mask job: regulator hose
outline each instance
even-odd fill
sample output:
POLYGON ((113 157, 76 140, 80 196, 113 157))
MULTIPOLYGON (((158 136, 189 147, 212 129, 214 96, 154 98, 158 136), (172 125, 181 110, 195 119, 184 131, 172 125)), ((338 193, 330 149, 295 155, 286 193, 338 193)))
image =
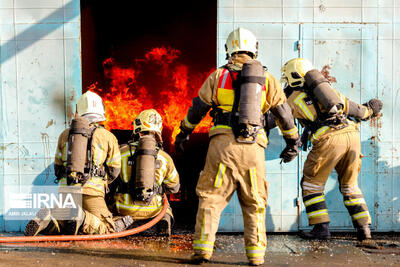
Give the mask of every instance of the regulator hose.
POLYGON ((164 193, 163 198, 163 207, 160 213, 150 221, 138 227, 120 232, 116 232, 107 234, 83 235, 64 235, 42 236, 18 236, 4 237, 0 237, 0 243, 25 242, 37 242, 60 241, 84 241, 99 240, 119 238, 128 236, 133 235, 148 229, 153 226, 161 220, 164 216, 167 210, 168 206, 168 200, 166 195, 164 193))

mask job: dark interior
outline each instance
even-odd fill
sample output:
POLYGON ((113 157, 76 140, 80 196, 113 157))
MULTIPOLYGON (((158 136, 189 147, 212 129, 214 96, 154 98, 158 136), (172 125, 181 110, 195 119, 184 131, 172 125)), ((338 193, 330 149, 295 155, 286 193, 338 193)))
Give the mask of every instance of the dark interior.
MULTIPOLYGON (((84 93, 92 83, 107 84, 107 77, 104 76, 103 61, 111 56, 122 66, 129 67, 137 58, 141 58, 146 51, 153 47, 166 46, 181 50, 180 60, 185 64, 190 66, 190 70, 196 72, 207 72, 216 65, 216 30, 217 6, 216 1, 211 0, 201 1, 127 1, 117 0, 113 1, 87 0, 81 0, 82 86, 84 93)), ((177 155, 170 144, 165 145, 166 150, 173 158, 181 178, 181 193, 170 200, 179 199, 181 201, 170 201, 175 217, 178 228, 191 229, 194 225, 197 206, 197 198, 195 194, 195 186, 197 182, 199 173, 204 165, 208 142, 208 133, 192 134, 191 138, 184 153, 177 155)), ((111 129, 121 144, 127 142, 131 136, 131 131, 124 129, 111 129)), ((168 131, 162 134, 170 134, 168 131)))

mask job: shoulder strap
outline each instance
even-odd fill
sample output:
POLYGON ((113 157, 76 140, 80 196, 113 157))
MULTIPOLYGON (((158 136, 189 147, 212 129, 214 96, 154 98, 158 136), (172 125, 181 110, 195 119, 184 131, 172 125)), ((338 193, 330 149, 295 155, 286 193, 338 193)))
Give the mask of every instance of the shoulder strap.
MULTIPOLYGON (((307 89, 303 91, 306 92, 307 96, 311 98, 312 102, 317 114, 317 118, 316 121, 320 121, 320 122, 324 121, 327 117, 325 113, 322 112, 318 104, 318 101, 313 92, 313 91, 307 88, 307 89)), ((305 86, 307 86, 306 84, 305 86)))
POLYGON ((292 93, 294 92, 294 88, 293 88, 289 86, 288 86, 284 88, 284 92, 286 96, 286 98, 289 98, 292 93))
POLYGON ((228 70, 229 72, 231 69, 231 63, 230 65, 229 63, 224 65, 220 68, 224 68, 228 70))
POLYGON ((92 173, 93 167, 93 157, 91 147, 92 149, 92 142, 94 133, 97 129, 98 127, 96 124, 93 129, 91 131, 88 136, 87 151, 87 164, 88 172, 91 173, 92 173))
POLYGON ((128 159, 128 165, 130 161, 131 163, 130 162, 131 167, 131 171, 130 178, 127 184, 126 185, 126 192, 132 195, 133 197, 133 190, 135 189, 136 177, 136 153, 133 153, 132 149, 133 147, 134 146, 130 143, 128 144, 129 148, 130 156, 128 159))
POLYGON ((317 115, 317 120, 323 120, 324 116, 324 115, 321 110, 318 104, 318 102, 315 96, 311 93, 312 94, 307 94, 312 100, 312 102, 316 111, 317 115))
POLYGON ((237 74, 236 80, 233 74, 234 71, 228 67, 228 70, 231 77, 232 82, 232 86, 234 90, 234 101, 230 115, 230 123, 234 134, 236 139, 239 135, 238 118, 238 110, 240 99, 240 91, 239 82, 241 78, 241 72, 237 70, 238 76, 237 74))

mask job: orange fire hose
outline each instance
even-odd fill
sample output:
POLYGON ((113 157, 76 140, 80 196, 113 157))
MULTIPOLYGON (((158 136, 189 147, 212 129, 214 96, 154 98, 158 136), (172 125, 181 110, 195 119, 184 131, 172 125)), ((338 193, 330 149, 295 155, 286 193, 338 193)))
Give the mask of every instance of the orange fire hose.
POLYGON ((145 230, 153 226, 162 219, 167 210, 168 206, 168 200, 165 194, 163 196, 163 207, 160 213, 150 221, 145 224, 138 227, 120 232, 106 234, 86 235, 65 235, 43 236, 20 236, 4 237, 0 237, 0 243, 23 242, 36 242, 59 241, 83 241, 98 240, 119 238, 128 236, 136 234, 145 230))

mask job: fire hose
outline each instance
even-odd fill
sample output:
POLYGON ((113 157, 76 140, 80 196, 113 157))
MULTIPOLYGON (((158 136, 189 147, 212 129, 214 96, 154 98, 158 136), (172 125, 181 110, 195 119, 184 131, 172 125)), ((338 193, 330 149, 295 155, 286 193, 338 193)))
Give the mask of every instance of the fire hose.
POLYGON ((0 237, 0 243, 25 242, 37 242, 60 241, 86 241, 99 240, 119 238, 128 236, 133 235, 148 229, 153 226, 163 218, 167 210, 168 206, 168 200, 165 194, 163 196, 163 207, 160 213, 150 221, 138 227, 120 232, 111 233, 107 234, 83 235, 63 235, 41 236, 18 236, 4 237, 0 237))

